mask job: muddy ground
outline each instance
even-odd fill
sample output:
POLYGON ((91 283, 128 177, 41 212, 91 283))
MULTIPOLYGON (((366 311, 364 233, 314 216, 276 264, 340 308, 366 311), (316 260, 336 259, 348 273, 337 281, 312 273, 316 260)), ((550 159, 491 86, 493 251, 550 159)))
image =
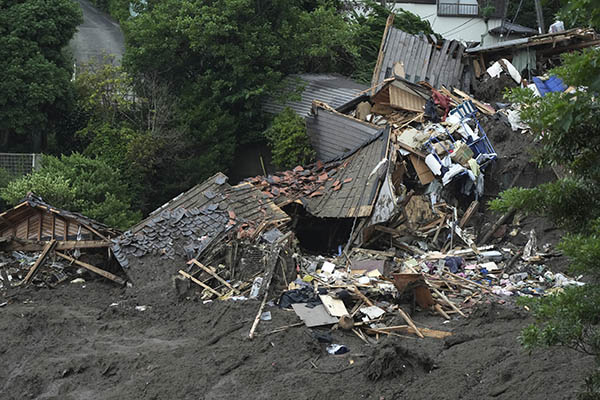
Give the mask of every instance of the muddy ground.
POLYGON ((510 303, 489 302, 480 306, 466 319, 458 317, 444 324, 441 318, 422 311, 412 316, 419 325, 452 331, 454 335, 444 340, 428 338, 398 337, 380 338, 378 343, 366 345, 352 333, 298 326, 279 333, 267 334, 273 329, 299 321, 293 312, 271 307, 272 320, 260 322, 257 337, 251 341, 246 338, 259 305, 258 301, 204 303, 195 297, 179 301, 168 295, 136 294, 135 289, 122 289, 101 281, 90 280, 84 283, 62 285, 54 289, 12 289, 1 294, 0 303, 8 301, 0 310, 0 399, 312 399, 335 398, 358 399, 569 399, 583 385, 582 371, 593 361, 567 349, 527 351, 518 345, 519 330, 532 321, 525 312, 510 303), (333 342, 348 346, 350 352, 340 356, 329 355, 314 333, 331 333, 333 342), (145 311, 136 310, 135 306, 146 306, 145 311))

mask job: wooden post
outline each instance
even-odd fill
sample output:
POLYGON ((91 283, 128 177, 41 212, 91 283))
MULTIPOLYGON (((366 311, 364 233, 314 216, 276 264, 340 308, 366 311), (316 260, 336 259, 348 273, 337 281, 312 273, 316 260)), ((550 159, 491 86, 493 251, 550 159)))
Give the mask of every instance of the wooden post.
POLYGON ((193 263, 212 276, 225 286, 230 289, 236 293, 240 292, 232 286, 226 281, 217 274, 210 268, 205 266, 201 263, 196 260, 197 259, 193 259, 188 262, 189 263, 193 263))
POLYGON ((223 296, 223 295, 203 282, 197 279, 191 275, 182 270, 179 270, 179 274, 191 280, 195 283, 219 297, 223 296))
POLYGON ((37 237, 38 240, 40 240, 42 239, 43 221, 44 216, 44 212, 40 211, 39 216, 40 219, 39 224, 39 229, 37 237))
POLYGON ((266 282, 264 296, 252 326, 248 335, 249 339, 253 339, 255 331, 260 321, 260 318, 267 301, 270 286, 273 277, 275 273, 275 269, 279 258, 280 248, 277 248, 273 253, 271 260, 272 265, 269 266, 268 271, 268 277, 266 278, 266 282))
POLYGON ((49 252, 56 246, 56 240, 52 240, 47 243, 42 252, 34 264, 30 269, 27 274, 22 283, 29 283, 45 260, 49 252))

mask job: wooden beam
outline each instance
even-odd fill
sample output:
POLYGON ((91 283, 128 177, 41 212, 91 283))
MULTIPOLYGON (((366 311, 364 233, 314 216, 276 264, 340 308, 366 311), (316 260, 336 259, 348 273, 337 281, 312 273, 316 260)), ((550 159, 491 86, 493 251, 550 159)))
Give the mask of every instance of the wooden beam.
POLYGON ((120 277, 111 273, 101 269, 93 265, 80 261, 61 252, 55 251, 55 254, 90 271, 102 276, 115 282, 121 285, 125 285, 126 281, 120 277))
MULTIPOLYGON (((73 250, 77 248, 83 249, 90 248, 107 248, 111 246, 112 242, 97 240, 93 240, 91 241, 56 241, 56 250, 73 250)), ((4 246, 0 246, 5 250, 14 251, 42 251, 48 242, 49 241, 44 241, 24 240, 12 238, 10 242, 4 246)))
POLYGON ((56 240, 50 240, 45 246, 41 254, 33 265, 28 272, 26 276, 21 283, 29 283, 36 273, 39 268, 44 262, 49 252, 54 248, 56 244, 56 240))
POLYGON ((210 268, 205 266, 201 263, 196 260, 197 259, 193 259, 188 262, 188 264, 193 263, 212 276, 225 286, 230 289, 236 293, 239 293, 239 291, 222 278, 215 272, 210 268))
POLYGON ((479 201, 475 200, 470 204, 470 205, 463 216, 462 217, 459 223, 459 227, 462 229, 468 222, 474 213, 475 213, 479 206, 479 201))
POLYGON ((86 224, 82 223, 80 224, 95 234, 99 237, 107 241, 111 240, 110 239, 103 235, 99 232, 90 226, 86 224))
POLYGON ((40 211, 39 216, 40 220, 39 221, 39 228, 37 238, 39 240, 41 240, 42 236, 43 224, 44 212, 40 211))
POLYGON ((191 280, 195 283, 219 297, 223 296, 223 294, 222 294, 217 291, 191 275, 182 270, 179 270, 179 274, 191 280))
POLYGON ((53 239, 55 239, 55 226, 56 216, 53 214, 51 214, 52 220, 51 237, 53 239))

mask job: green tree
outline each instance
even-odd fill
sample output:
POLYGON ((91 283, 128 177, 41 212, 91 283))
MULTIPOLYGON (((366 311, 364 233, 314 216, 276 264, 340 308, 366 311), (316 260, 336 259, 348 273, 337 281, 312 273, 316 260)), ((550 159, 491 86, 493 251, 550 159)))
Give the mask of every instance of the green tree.
POLYGON ((44 143, 45 137, 68 107, 72 97, 70 81, 71 75, 71 62, 63 51, 82 19, 78 4, 70 0, 29 0, 23 1, 9 0, 0 2, 0 69, 3 74, 0 84, 0 145, 4 149, 11 148, 39 151, 44 143))
POLYGON ((56 157, 52 156, 44 156, 42 168, 28 175, 10 182, 6 187, 0 190, 0 195, 8 204, 13 205, 19 202, 30 191, 35 193, 54 206, 78 212, 111 226, 122 229, 128 228, 141 218, 141 213, 132 211, 130 207, 131 195, 128 187, 122 180, 119 171, 101 160, 88 158, 76 153, 69 156, 56 157))
MULTIPOLYGON (((536 97, 526 89, 514 89, 509 96, 511 100, 523 103, 521 117, 538 137, 539 143, 536 159, 543 166, 562 166, 569 172, 568 177, 530 189, 515 188, 504 192, 490 204, 495 210, 506 211, 512 207, 536 214, 547 216, 569 233, 563 237, 559 247, 569 259, 573 273, 584 273, 590 280, 585 286, 565 288, 563 293, 529 301, 538 322, 523 331, 522 339, 525 346, 550 345, 568 346, 595 356, 600 368, 600 270, 598 262, 600 258, 600 137, 597 133, 600 125, 600 108, 596 96, 600 89, 600 49, 590 49, 583 52, 563 55, 563 65, 551 72, 563 78, 566 84, 584 88, 572 93, 557 92, 548 94, 544 97, 536 97)), ((587 380, 587 391, 580 396, 586 399, 598 398, 600 394, 600 369, 596 368, 587 380)))
POLYGON ((286 107, 282 112, 275 116, 271 125, 265 134, 272 151, 273 159, 273 163, 281 168, 292 168, 298 165, 305 165, 314 161, 315 153, 312 148, 306 130, 304 119, 296 114, 291 108, 286 107))

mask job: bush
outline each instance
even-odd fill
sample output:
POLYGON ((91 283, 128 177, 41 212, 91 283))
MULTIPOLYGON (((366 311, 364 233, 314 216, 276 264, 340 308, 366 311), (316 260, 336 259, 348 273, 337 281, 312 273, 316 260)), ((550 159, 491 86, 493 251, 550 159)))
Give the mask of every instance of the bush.
POLYGON ((291 108, 288 107, 275 117, 270 127, 265 134, 272 151, 273 163, 280 168, 292 168, 298 165, 306 165, 314 160, 315 154, 312 148, 307 134, 304 120, 294 112, 291 108))
POLYGON ((141 218, 140 212, 133 212, 130 207, 131 197, 128 186, 123 183, 119 171, 108 164, 100 160, 88 158, 76 153, 69 156, 56 157, 52 156, 44 156, 42 169, 11 182, 4 188, 0 190, 0 197, 11 205, 16 204, 26 196, 28 192, 33 192, 54 206, 81 213, 106 224, 121 229, 127 229, 141 218))

